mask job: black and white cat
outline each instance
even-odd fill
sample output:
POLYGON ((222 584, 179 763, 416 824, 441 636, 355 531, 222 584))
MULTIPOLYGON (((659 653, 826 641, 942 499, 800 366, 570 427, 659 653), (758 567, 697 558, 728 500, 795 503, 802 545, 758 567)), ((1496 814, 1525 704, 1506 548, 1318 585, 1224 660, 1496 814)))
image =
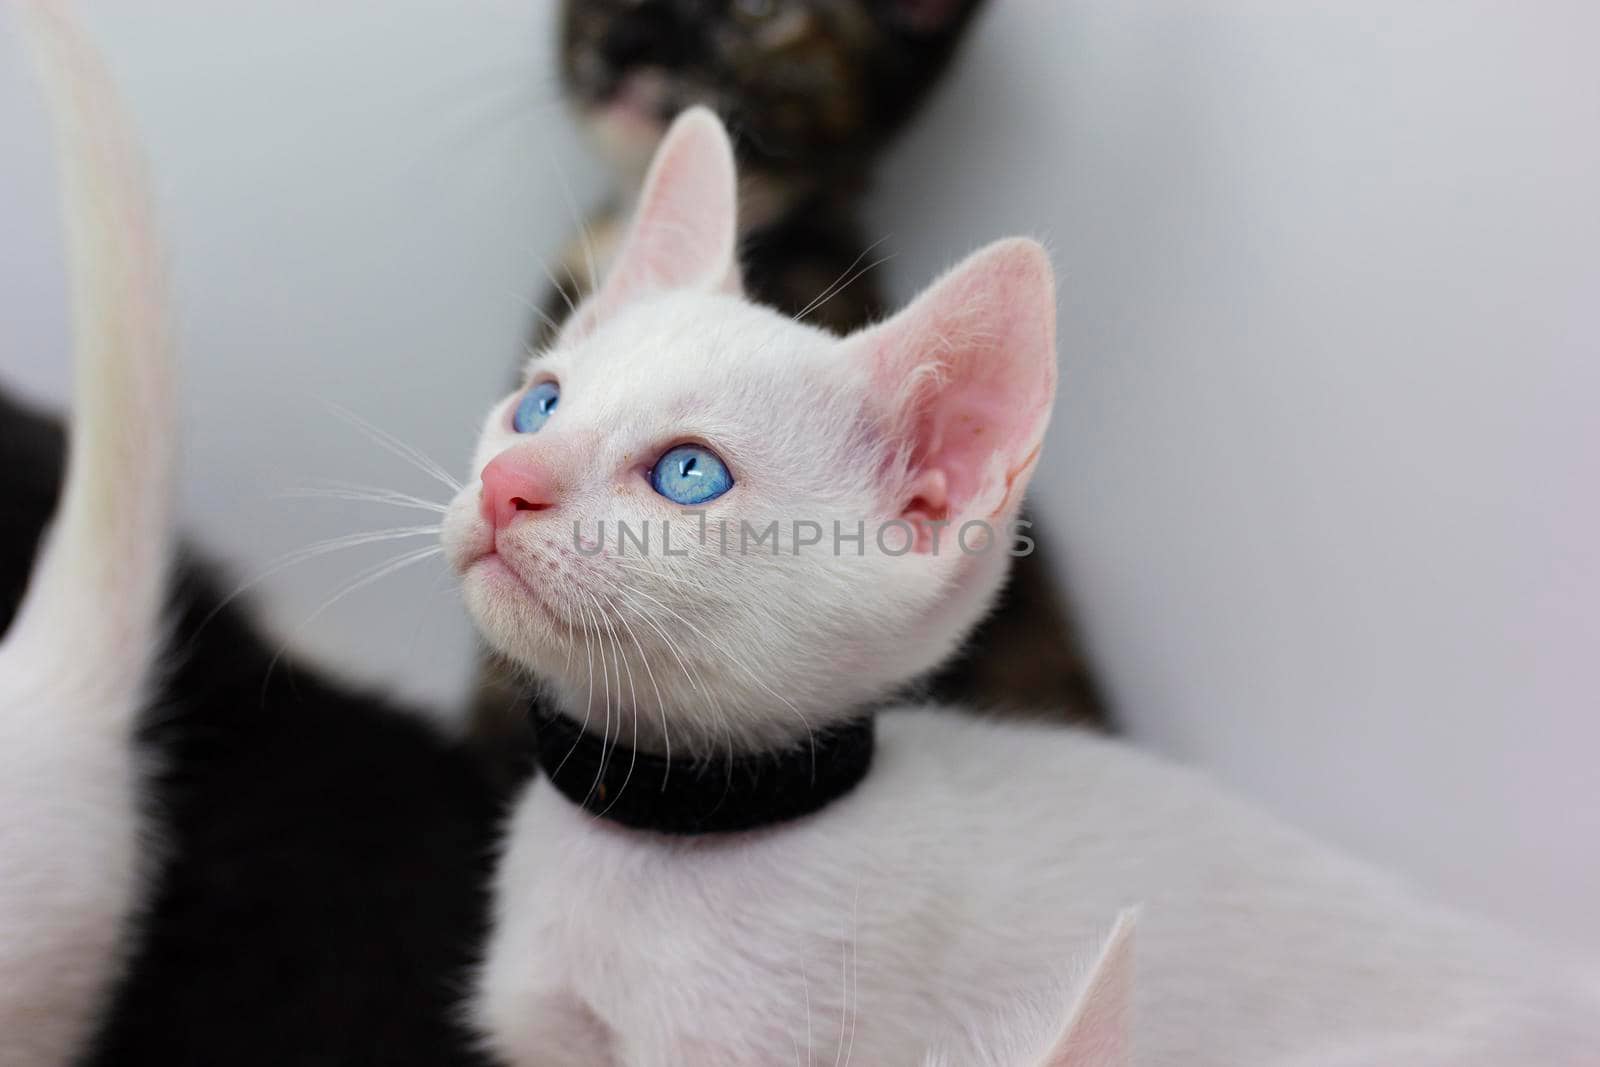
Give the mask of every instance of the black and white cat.
POLYGON ((172 526, 176 410, 158 241, 131 138, 109 78, 62 0, 31 0, 9 6, 25 20, 55 118, 69 228, 77 363, 69 464, 58 424, 0 396, 0 468, 6 471, 6 504, 0 511, 0 1009, 0 1066, 75 1064, 262 1067, 314 1062, 479 1067, 485 1062, 459 1021, 458 1001, 486 922, 486 888, 500 803, 471 755, 437 736, 405 709, 275 658, 276 647, 238 603, 226 603, 204 568, 177 555, 172 526), (39 549, 25 595, 18 589, 39 549))
POLYGON ((25 19, 46 82, 59 144, 62 184, 70 204, 69 253, 75 272, 76 407, 67 478, 55 524, 44 539, 27 593, 0 647, 0 1065, 37 1067, 65 1064, 83 1046, 104 1007, 127 946, 142 874, 138 762, 133 741, 136 720, 151 689, 173 533, 175 399, 164 303, 140 171, 98 67, 53 8, 37 7, 25 19))
POLYGON ((473 1010, 489 1046, 509 1064, 651 1067, 853 1061, 882 1066, 919 1063, 932 1043, 963 1064, 980 1058, 964 1024, 1034 995, 1125 905, 1142 905, 1134 1032, 1137 1062, 1205 1067, 1264 1064, 1333 1065, 1593 1064, 1600 1053, 1600 1010, 1538 955, 1493 930, 1416 899, 1398 884, 1243 806, 1194 775, 1084 733, 910 706, 877 716, 875 757, 867 708, 947 655, 989 607, 1009 561, 998 533, 1016 513, 1039 452, 1055 393, 1054 288, 1046 252, 1030 240, 1001 241, 967 258, 891 319, 842 339, 740 298, 733 153, 719 122, 703 109, 679 119, 658 153, 614 268, 515 394, 493 407, 476 448, 475 477, 450 506, 443 541, 486 640, 545 680, 539 777, 517 802, 495 880, 494 924, 473 1010), (953 532, 990 530, 989 552, 954 548, 953 532), (618 524, 648 532, 649 550, 613 537, 618 524), (776 540, 751 546, 744 534, 776 522, 776 540), (765 807, 767 820, 741 819, 740 805, 765 807))

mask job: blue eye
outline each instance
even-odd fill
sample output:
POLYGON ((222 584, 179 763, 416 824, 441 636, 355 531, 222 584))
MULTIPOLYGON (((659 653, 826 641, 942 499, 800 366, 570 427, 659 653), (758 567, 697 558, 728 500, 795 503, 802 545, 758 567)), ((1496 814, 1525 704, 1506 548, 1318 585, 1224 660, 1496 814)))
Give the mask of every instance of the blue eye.
POLYGON ((673 447, 657 461, 650 474, 651 485, 658 494, 678 504, 692 505, 706 502, 722 495, 732 488, 734 481, 722 460, 711 450, 701 445, 686 444, 673 447))
POLYGON ((555 382, 547 381, 534 386, 520 400, 513 416, 512 422, 514 430, 519 433, 534 433, 543 427, 559 404, 559 387, 555 382))

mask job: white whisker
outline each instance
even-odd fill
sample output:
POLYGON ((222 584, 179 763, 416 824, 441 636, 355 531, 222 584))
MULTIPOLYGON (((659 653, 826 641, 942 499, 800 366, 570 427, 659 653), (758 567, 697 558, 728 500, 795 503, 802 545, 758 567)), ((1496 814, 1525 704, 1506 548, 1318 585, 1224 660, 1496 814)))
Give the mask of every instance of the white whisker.
POLYGON ((624 599, 619 602, 621 606, 631 611, 657 635, 674 658, 689 685, 700 694, 726 735, 731 739, 731 725, 720 702, 688 667, 686 662, 678 651, 674 640, 658 622, 641 609, 624 599))
POLYGON ((804 999, 806 1014, 806 1047, 808 1067, 812 1060, 812 1016, 808 981, 804 962, 802 959, 799 964, 802 978, 804 999))
POLYGON ((439 525, 428 525, 390 528, 376 531, 367 531, 326 539, 285 554, 226 594, 207 614, 195 629, 196 637, 229 605, 246 592, 284 570, 318 556, 349 548, 424 535, 438 535, 442 529, 439 525))
MULTIPOLYGON (((566 627, 566 654, 564 658, 562 674, 563 679, 568 676, 573 655, 577 641, 577 628, 569 621, 566 627)), ((562 610, 570 618, 572 605, 569 598, 562 597, 562 610)))
MULTIPOLYGON (((443 553, 442 546, 435 545, 427 548, 413 551, 383 562, 362 572, 339 588, 296 626, 292 633, 296 633, 314 621, 341 599, 396 572, 421 561, 443 553)), ((276 665, 288 649, 287 638, 278 648, 268 665, 263 678, 263 692, 276 665)))
POLYGON ((629 709, 632 715, 633 725, 630 761, 628 771, 616 794, 598 815, 603 817, 618 800, 629 783, 637 764, 638 752, 638 711, 637 698, 631 671, 631 666, 621 654, 620 645, 609 615, 605 614, 602 606, 602 618, 613 647, 614 660, 621 663, 618 676, 618 703, 619 707, 618 728, 618 744, 620 741, 623 715, 621 685, 621 669, 626 668, 629 687, 629 709))
POLYGON ((427 535, 438 535, 442 528, 439 524, 427 524, 353 533, 323 540, 285 554, 244 585, 240 591, 298 563, 335 551, 380 542, 427 535))
POLYGON ((453 494, 462 490, 462 484, 447 473, 442 466, 420 450, 403 442, 391 434, 373 425, 351 411, 330 400, 323 400, 324 404, 334 413, 364 433, 381 447, 410 462, 420 470, 444 484, 453 494))
POLYGON ((701 582, 687 577, 616 562, 613 558, 612 563, 619 569, 651 577, 664 579, 696 590, 703 593, 711 593, 710 588, 701 582))
POLYGON ((888 239, 889 235, 885 235, 862 250, 833 283, 828 286, 809 303, 792 317, 796 323, 821 306, 863 274, 884 262, 893 256, 883 257, 854 274, 852 273, 866 256, 888 239))
MULTIPOLYGON (((539 317, 542 322, 554 332, 559 332, 560 324, 544 309, 527 297, 519 293, 512 292, 509 295, 527 310, 539 317)), ((531 346, 525 343, 524 348, 526 353, 531 359, 541 354, 531 346)))
MULTIPOLYGON (((586 626, 584 632, 584 641, 586 650, 588 681, 583 720, 580 726, 579 737, 558 764, 551 777, 556 777, 576 750, 582 736, 587 730, 591 717, 594 675, 593 664, 593 647, 590 638, 590 628, 586 626)), ((588 619, 588 612, 582 605, 574 603, 574 607, 588 619)))
MULTIPOLYGON (((601 643, 599 649, 599 659, 602 675, 602 689, 604 700, 604 714, 601 749, 594 782, 591 786, 591 792, 600 784, 608 758, 607 750, 610 744, 611 703, 610 684, 610 673, 605 654, 605 645, 601 643)), ((594 626, 594 635, 597 639, 602 632, 597 616, 594 626)), ((595 607, 597 614, 600 609, 592 594, 584 593, 595 607)))
MULTIPOLYGON (((850 1005, 850 995, 852 991, 859 1001, 859 981, 858 958, 859 928, 858 917, 860 890, 860 882, 858 878, 853 899, 851 918, 851 933, 848 949, 848 968, 846 986, 845 1006, 849 1023, 849 1036, 843 1063, 843 1067, 849 1067, 853 1053, 853 1048, 859 1011, 850 1005)), ((841 1018, 841 1041, 843 1038, 844 1018, 841 1018)))
POLYGON ((564 172, 557 171, 564 199, 570 215, 578 231, 580 241, 584 254, 588 280, 588 287, 591 293, 599 289, 599 279, 591 234, 586 221, 580 219, 571 189, 564 172))
POLYGON ((672 616, 702 639, 706 646, 722 655, 725 660, 745 674, 754 684, 784 705, 800 720, 807 736, 814 766, 816 753, 814 732, 804 714, 790 701, 774 690, 747 666, 730 654, 685 616, 649 593, 633 588, 633 593, 650 601, 672 616))
POLYGON ((576 305, 564 286, 559 283, 547 264, 541 259, 541 268, 549 282, 567 306, 569 314, 575 316, 577 311, 576 305))
MULTIPOLYGON (((656 704, 661 721, 664 755, 667 762, 660 789, 665 790, 670 772, 671 748, 664 700, 655 679, 649 660, 635 632, 625 617, 619 614, 616 619, 622 626, 634 644, 655 694, 656 704)), ((635 716, 640 714, 636 706, 635 716)))
POLYGON ((333 484, 322 487, 311 487, 287 490, 278 495, 287 498, 336 499, 357 502, 379 503, 412 508, 443 514, 448 510, 446 505, 420 497, 392 490, 356 485, 333 484))

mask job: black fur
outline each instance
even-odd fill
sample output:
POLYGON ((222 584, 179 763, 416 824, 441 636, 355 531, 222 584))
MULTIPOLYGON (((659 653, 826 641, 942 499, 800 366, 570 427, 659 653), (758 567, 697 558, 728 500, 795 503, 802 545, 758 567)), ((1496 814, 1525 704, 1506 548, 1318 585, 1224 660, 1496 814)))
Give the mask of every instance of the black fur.
MULTIPOLYGON (((155 863, 148 908, 134 934, 131 956, 88 1064, 181 1067, 381 1064, 438 1067, 481 1064, 458 1020, 463 991, 486 926, 486 888, 500 803, 474 760, 388 701, 346 689, 284 662, 266 679, 272 650, 242 610, 227 607, 205 621, 221 598, 201 567, 185 563, 172 591, 174 628, 162 696, 146 713, 138 741, 149 767, 147 821, 155 863)), ((7 471, 8 507, 0 518, 0 626, 13 616, 41 530, 61 483, 63 441, 60 426, 0 395, 0 468, 7 471)))
POLYGON ((63 436, 58 426, 0 390, 0 471, 4 471, 4 488, 0 495, 0 634, 9 627, 22 598, 45 525, 54 510, 64 465, 63 436))

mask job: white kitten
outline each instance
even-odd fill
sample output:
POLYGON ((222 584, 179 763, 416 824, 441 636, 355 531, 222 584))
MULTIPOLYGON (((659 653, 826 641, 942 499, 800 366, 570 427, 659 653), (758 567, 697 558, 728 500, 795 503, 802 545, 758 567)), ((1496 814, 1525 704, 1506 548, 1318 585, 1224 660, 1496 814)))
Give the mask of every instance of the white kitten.
POLYGON ((43 1067, 68 1062, 85 1041, 118 964, 140 874, 133 725, 148 684, 172 542, 174 397, 161 273, 140 169, 107 74, 58 4, 20 4, 53 111, 66 200, 76 347, 76 397, 65 490, 18 615, 0 647, 0 1065, 43 1067))
MULTIPOLYGON (((920 1063, 930 1047, 965 1065, 984 1056, 968 1027, 1033 999, 1121 907, 1143 902, 1134 1046, 1138 1063, 1211 1067, 1350 1059, 1401 1041, 1489 1049, 1491 1033, 1514 1034, 1528 1064, 1594 1063, 1600 1022, 1514 942, 1414 899, 1401 887, 1235 802, 1196 776, 1096 738, 1039 726, 987 723, 933 709, 883 713, 875 764, 858 786, 813 815, 749 833, 676 836, 623 828, 576 805, 540 777, 515 808, 495 889, 495 922, 473 1009, 490 1048, 512 1064, 661 1067, 852 1062, 880 1067, 920 1063)), ((740 300, 734 244, 734 171, 726 136, 709 112, 684 116, 661 147, 614 271, 549 353, 531 365, 529 388, 492 410, 476 455, 480 477, 452 503, 444 541, 486 639, 544 679, 554 705, 633 761, 670 750, 682 775, 735 754, 797 746, 945 658, 988 606, 1004 576, 1006 553, 957 551, 953 535, 969 521, 1001 528, 1015 515, 1045 432, 1055 383, 1053 278, 1044 252, 1030 241, 1005 241, 972 255, 891 320, 841 340, 740 300), (600 520, 652 526, 652 553, 589 552, 600 520), (692 537, 698 511, 733 530, 731 550, 692 537), (758 530, 780 520, 778 551, 737 543, 741 520, 758 530), (916 531, 912 552, 892 532, 881 548, 872 531, 898 520, 916 531), (865 522, 866 544, 831 544, 834 522, 849 534, 865 522)))

